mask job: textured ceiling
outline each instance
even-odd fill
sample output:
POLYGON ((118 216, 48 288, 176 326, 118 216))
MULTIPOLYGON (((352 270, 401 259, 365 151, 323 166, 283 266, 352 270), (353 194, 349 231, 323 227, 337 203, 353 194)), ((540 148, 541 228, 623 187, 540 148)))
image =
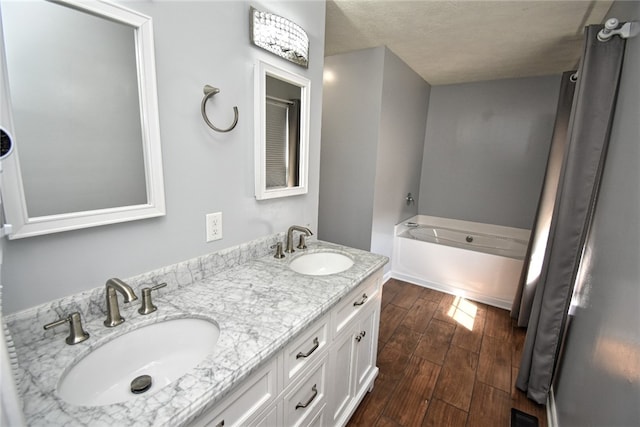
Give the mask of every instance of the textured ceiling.
POLYGON ((385 45, 432 85, 437 85, 508 78, 557 74, 575 68, 582 53, 584 25, 602 23, 613 1, 441 1, 431 0, 398 1, 380 0, 327 0, 325 51, 327 56, 365 48, 385 45))

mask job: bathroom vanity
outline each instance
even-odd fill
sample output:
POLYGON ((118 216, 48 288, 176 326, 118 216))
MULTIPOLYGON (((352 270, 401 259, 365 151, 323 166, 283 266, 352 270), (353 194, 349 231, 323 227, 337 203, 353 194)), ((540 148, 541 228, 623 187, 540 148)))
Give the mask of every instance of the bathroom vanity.
MULTIPOLYGON (((113 328, 105 328, 104 287, 5 317, 15 340, 20 364, 18 387, 24 402, 25 417, 29 426, 48 425, 231 426, 261 425, 265 426, 344 425, 377 377, 376 355, 383 267, 388 258, 359 250, 323 242, 310 242, 307 250, 298 250, 282 259, 274 258, 273 244, 284 239, 281 233, 125 280, 140 295, 140 289, 166 282, 167 286, 154 292, 153 302, 159 309, 148 315, 138 314, 139 301, 121 306, 125 322, 113 328), (133 332, 142 334, 147 326, 182 318, 201 319, 213 323, 220 332, 213 350, 193 368, 166 385, 156 380, 148 391, 136 395, 126 392, 109 404, 73 404, 61 397, 59 390, 61 383, 81 360, 117 338, 133 332), (353 260, 352 267, 338 273, 322 275, 302 274, 289 267, 291 262, 308 254, 328 254, 353 260), (79 311, 90 338, 76 345, 66 345, 66 330, 43 331, 41 326, 72 311, 79 311)), ((113 355, 122 358, 125 366, 128 354, 113 355)))
POLYGON ((330 311, 317 320, 301 334, 270 359, 264 367, 244 381, 233 394, 198 419, 193 426, 259 426, 344 425, 375 380, 379 369, 375 367, 380 306, 381 270, 378 270, 352 291, 330 311))

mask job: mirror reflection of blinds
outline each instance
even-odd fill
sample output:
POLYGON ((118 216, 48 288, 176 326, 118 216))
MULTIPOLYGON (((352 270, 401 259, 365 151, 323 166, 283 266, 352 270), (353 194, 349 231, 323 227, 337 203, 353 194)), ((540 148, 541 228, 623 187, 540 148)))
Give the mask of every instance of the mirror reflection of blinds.
POLYGON ((290 102, 267 96, 266 106, 266 188, 273 188, 286 187, 288 179, 289 127, 289 112, 290 102))

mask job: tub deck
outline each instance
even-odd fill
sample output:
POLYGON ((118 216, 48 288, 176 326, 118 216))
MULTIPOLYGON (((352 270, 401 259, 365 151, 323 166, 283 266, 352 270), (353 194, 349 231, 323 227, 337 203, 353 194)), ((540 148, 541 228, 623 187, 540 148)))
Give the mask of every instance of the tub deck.
POLYGON ((530 230, 514 229, 492 225, 422 216, 416 216, 396 226, 393 251, 391 277, 437 290, 460 296, 501 308, 510 310, 520 278, 530 230), (465 241, 452 241, 452 235, 436 239, 417 239, 415 230, 424 230, 424 224, 457 232, 461 238, 480 236, 484 239, 483 245, 471 246, 465 241), (495 236, 503 247, 487 247, 486 236, 495 236), (419 226, 406 226, 407 222, 417 223, 419 226))

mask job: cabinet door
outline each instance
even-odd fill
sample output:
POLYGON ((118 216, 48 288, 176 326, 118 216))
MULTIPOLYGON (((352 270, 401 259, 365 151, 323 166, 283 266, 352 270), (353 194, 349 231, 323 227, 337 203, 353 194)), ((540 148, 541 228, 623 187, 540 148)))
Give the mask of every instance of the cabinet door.
POLYGON ((379 311, 379 300, 372 300, 373 304, 359 314, 352 322, 351 327, 338 337, 334 342, 334 348, 332 352, 331 375, 333 383, 333 391, 329 408, 328 415, 332 416, 331 425, 343 426, 347 422, 366 392, 365 387, 369 387, 373 379, 377 374, 376 362, 378 327, 379 311))
POLYGON ((368 384, 371 374, 375 368, 377 349, 377 340, 378 310, 373 309, 364 314, 359 323, 354 337, 355 347, 355 365, 354 369, 355 383, 355 388, 354 395, 358 395, 364 385, 368 384))
POLYGON ((332 425, 337 425, 338 420, 341 419, 345 411, 349 406, 354 396, 354 391, 353 366, 355 346, 355 328, 341 335, 334 342, 334 347, 331 356, 331 368, 330 377, 333 383, 329 414, 332 418, 332 425))

